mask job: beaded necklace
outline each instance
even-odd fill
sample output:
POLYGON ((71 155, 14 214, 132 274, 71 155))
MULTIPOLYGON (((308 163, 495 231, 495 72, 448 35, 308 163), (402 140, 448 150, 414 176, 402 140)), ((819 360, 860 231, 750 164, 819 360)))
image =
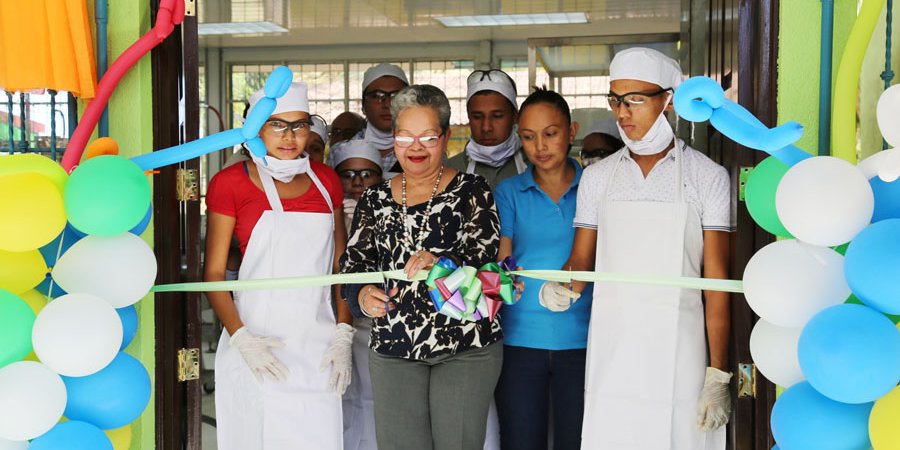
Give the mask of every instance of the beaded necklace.
POLYGON ((401 183, 401 189, 402 211, 404 223, 404 230, 405 232, 404 239, 413 254, 421 250, 428 231, 428 216, 431 210, 433 200, 436 195, 439 186, 443 171, 443 165, 439 170, 431 195, 427 203, 424 217, 417 239, 413 241, 413 224, 415 220, 411 220, 408 215, 407 196, 407 183, 405 173, 402 174, 401 183))

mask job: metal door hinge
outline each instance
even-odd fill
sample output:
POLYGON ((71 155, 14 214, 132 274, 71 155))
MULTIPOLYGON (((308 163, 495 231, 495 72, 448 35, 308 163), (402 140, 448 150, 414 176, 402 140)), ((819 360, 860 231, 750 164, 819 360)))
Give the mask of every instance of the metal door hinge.
POLYGON ((185 12, 185 16, 195 16, 196 14, 196 7, 195 0, 184 0, 185 12))
POLYGON ((182 348, 178 350, 178 381, 182 382, 199 379, 200 373, 199 357, 200 353, 198 348, 182 348))
POLYGON ((178 200, 182 202, 189 201, 195 201, 199 200, 199 192, 197 182, 197 170, 191 169, 178 169, 176 172, 176 191, 178 200))
POLYGON ((757 397, 756 383, 756 378, 757 372, 755 364, 749 364, 743 363, 738 365, 738 398, 750 397, 755 398, 757 397))
POLYGON ((745 201, 745 191, 746 185, 750 175, 754 167, 740 167, 739 176, 738 197, 738 201, 745 201))

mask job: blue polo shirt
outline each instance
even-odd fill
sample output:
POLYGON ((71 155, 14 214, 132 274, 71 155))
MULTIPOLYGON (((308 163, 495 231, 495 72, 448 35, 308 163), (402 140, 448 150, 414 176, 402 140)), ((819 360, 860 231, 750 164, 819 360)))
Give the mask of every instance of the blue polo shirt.
MULTIPOLYGON (((572 185, 556 204, 535 182, 531 164, 525 172, 501 182, 495 190, 495 200, 501 223, 501 236, 512 239, 513 255, 522 269, 561 269, 569 257, 576 229, 572 226, 576 208, 577 189, 582 173, 580 165, 573 159, 569 159, 576 172, 572 185)), ((506 345, 553 350, 581 349, 586 347, 592 297, 592 285, 588 285, 577 302, 565 312, 553 312, 540 305, 538 294, 544 281, 524 277, 525 290, 520 301, 514 305, 504 305, 501 310, 501 321, 506 345)))

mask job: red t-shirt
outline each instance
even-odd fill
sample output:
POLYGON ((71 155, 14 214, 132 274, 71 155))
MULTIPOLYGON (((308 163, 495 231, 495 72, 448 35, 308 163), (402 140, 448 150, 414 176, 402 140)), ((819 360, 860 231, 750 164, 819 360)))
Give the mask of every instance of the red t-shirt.
MULTIPOLYGON (((264 191, 253 184, 246 169, 245 163, 231 165, 217 173, 210 182, 207 190, 206 201, 207 209, 214 212, 236 218, 234 233, 237 237, 242 255, 245 253, 252 231, 264 211, 271 210, 270 206, 264 191)), ((331 213, 326 201, 315 184, 311 184, 307 192, 297 197, 281 200, 285 212, 331 213)), ((343 195, 341 183, 335 171, 326 165, 310 160, 310 167, 326 189, 336 210, 341 210, 343 195)))

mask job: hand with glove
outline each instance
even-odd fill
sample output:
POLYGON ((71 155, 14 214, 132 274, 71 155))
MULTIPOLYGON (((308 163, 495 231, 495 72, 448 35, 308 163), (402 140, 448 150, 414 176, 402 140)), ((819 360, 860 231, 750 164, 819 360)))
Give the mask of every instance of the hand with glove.
POLYGON ((543 284, 539 292, 539 300, 541 305, 550 310, 556 312, 560 312, 565 311, 580 298, 580 294, 571 290, 560 283, 547 281, 543 284))
POLYGON ((272 354, 271 348, 283 348, 284 344, 279 338, 256 336, 249 332, 246 327, 241 327, 231 336, 229 341, 230 345, 238 350, 258 382, 263 383, 265 377, 277 382, 285 381, 290 373, 288 368, 272 354))
POLYGON ((698 405, 698 426, 702 432, 707 432, 715 430, 728 423, 732 408, 729 390, 729 384, 732 374, 724 372, 718 369, 709 366, 706 370, 704 385, 699 398, 698 405))
POLYGON ((328 385, 328 390, 343 395, 349 385, 351 380, 352 362, 352 343, 355 330, 352 326, 344 323, 339 323, 336 328, 334 337, 328 349, 325 354, 320 367, 321 372, 325 370, 331 365, 331 372, 328 385))

